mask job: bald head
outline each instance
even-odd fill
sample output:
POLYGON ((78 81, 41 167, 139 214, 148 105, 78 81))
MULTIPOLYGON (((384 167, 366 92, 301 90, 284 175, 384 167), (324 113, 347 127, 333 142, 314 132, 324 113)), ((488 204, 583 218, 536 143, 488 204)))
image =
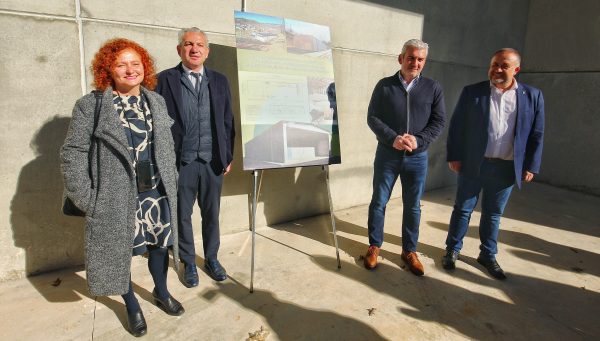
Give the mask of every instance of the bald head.
POLYGON ((520 54, 516 49, 510 48, 503 48, 498 50, 492 55, 492 59, 496 56, 502 54, 502 55, 511 56, 515 58, 518 64, 518 66, 520 66, 521 58, 520 54))

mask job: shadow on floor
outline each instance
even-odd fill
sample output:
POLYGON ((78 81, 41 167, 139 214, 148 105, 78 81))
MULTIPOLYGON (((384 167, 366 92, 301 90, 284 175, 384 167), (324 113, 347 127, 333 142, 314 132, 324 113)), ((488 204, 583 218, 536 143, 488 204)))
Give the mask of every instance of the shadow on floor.
MULTIPOLYGON (((51 277, 47 274, 28 277, 29 281, 44 298, 46 301, 54 303, 69 302, 73 302, 82 300, 82 296, 101 304, 112 310, 119 320, 124 329, 127 329, 127 319, 126 308, 120 297, 116 296, 94 296, 89 293, 86 279, 77 273, 83 271, 82 267, 63 270, 56 272, 56 276, 51 277)), ((140 286, 133 282, 133 288, 137 298, 147 301, 151 304, 155 304, 151 291, 140 286)))
MULTIPOLYGON (((329 257, 309 255, 313 261, 326 271, 334 272, 369 286, 378 292, 386 294, 410 305, 413 308, 397 307, 402 313, 421 320, 437 322, 457 330, 472 339, 505 338, 529 339, 533 336, 554 335, 557 339, 570 338, 589 338, 600 333, 600 327, 594 321, 600 311, 600 295, 583 287, 560 284, 560 278, 550 281, 511 272, 507 281, 497 281, 488 277, 485 269, 478 264, 474 258, 462 256, 457 269, 449 274, 458 281, 445 282, 434 277, 416 277, 407 272, 400 272, 392 265, 381 263, 374 272, 363 269, 361 256, 367 248, 366 228, 336 218, 336 225, 339 232, 364 238, 364 243, 338 234, 339 249, 355 258, 353 263, 344 263, 338 272, 335 257, 329 257), (484 290, 501 291, 507 300, 492 297, 478 291, 468 290, 456 285, 459 280, 470 282, 469 287, 488 287, 484 290), (538 335, 530 326, 543 326, 547 331, 538 335), (477 269, 482 273, 467 271, 469 266, 477 269)), ((511 252, 516 256, 530 262, 534 273, 536 264, 565 270, 564 276, 573 276, 579 273, 587 273, 598 276, 598 254, 546 241, 528 234, 501 229, 501 241, 520 249, 511 252)), ((330 246, 335 245, 327 215, 275 226, 274 228, 308 238, 330 246)), ((444 249, 420 243, 417 249, 433 259, 439 271, 443 271, 440 262, 444 249)), ((387 251, 384 246, 380 256, 405 269, 398 253, 387 251)), ((384 242, 401 246, 401 237, 385 233, 384 242)), ((443 231, 447 231, 447 222, 427 221, 427 225, 443 231)), ((469 236, 478 239, 476 228, 470 228, 469 236)))
POLYGON ((206 300, 213 301, 218 295, 223 295, 237 302, 242 306, 263 316, 278 338, 282 340, 316 339, 327 340, 386 340, 375 329, 363 322, 329 311, 324 311, 305 308, 296 304, 278 299, 274 294, 268 291, 255 289, 253 293, 249 293, 249 289, 232 278, 230 282, 219 283, 219 288, 205 291, 202 295, 206 300))
MULTIPOLYGON (((334 257, 315 256, 310 258, 325 271, 333 272, 368 286, 377 292, 385 294, 409 306, 398 306, 397 310, 411 318, 436 322, 456 330, 469 338, 480 339, 534 339, 552 335, 557 339, 589 338, 600 333, 600 328, 596 322, 600 298, 598 293, 558 283, 520 275, 512 275, 509 280, 503 282, 476 275, 458 268, 453 272, 451 276, 489 287, 481 291, 502 290, 507 296, 505 301, 431 277, 416 277, 407 273, 399 274, 396 268, 384 263, 380 264, 375 271, 367 271, 359 266, 349 263, 343 264, 341 270, 336 271, 336 261, 334 257)), ((426 338, 427 335, 413 336, 426 338)))
MULTIPOLYGON (((503 229, 501 228, 499 234, 499 243, 510 245, 524 250, 509 250, 509 252, 522 259, 530 262, 575 273, 586 273, 600 277, 600 255, 592 252, 547 241, 529 234, 503 229)), ((447 224, 442 222, 428 221, 426 225, 439 229, 443 231, 447 231, 447 224)), ((478 226, 470 226, 466 236, 479 240, 478 226)))
MULTIPOLYGON (((330 246, 334 246, 334 241, 333 234, 331 230, 331 224, 327 215, 304 219, 289 223, 272 226, 273 229, 281 230, 296 234, 322 243, 330 246), (320 223, 315 224, 314 219, 319 219, 320 223), (309 223, 313 228, 305 228, 309 223)), ((356 264, 362 266, 362 258, 369 246, 368 244, 367 229, 361 226, 342 220, 336 218, 336 227, 337 231, 358 236, 363 238, 365 242, 360 242, 343 236, 338 233, 338 245, 340 250, 350 255, 354 258, 356 264)), ((402 237, 384 232, 384 243, 380 251, 380 257, 390 260, 393 263, 404 269, 405 265, 401 259, 400 254, 390 251, 384 244, 391 244, 402 247, 402 237)), ((432 246, 419 242, 417 248, 418 252, 425 254, 433 259, 436 264, 439 265, 440 259, 444 252, 444 248, 432 246)))
MULTIPOLYGON (((524 184, 523 190, 513 189, 512 193, 502 218, 507 218, 562 230, 586 234, 591 236, 600 237, 600 201, 600 197, 593 196, 578 192, 562 189, 539 183, 524 184)), ((446 188, 438 190, 425 192, 423 196, 422 203, 430 202, 451 207, 454 206, 455 188, 446 188)), ((479 203, 474 211, 481 212, 479 203)), ((450 219, 448 214, 448 221, 443 222, 447 225, 450 219)))

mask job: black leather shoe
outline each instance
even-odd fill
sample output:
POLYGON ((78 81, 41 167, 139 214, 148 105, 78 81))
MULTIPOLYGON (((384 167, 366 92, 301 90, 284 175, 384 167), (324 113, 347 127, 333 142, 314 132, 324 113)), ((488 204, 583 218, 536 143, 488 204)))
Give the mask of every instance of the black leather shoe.
POLYGON ((484 266, 487 270, 491 276, 497 279, 502 280, 506 279, 506 276, 504 272, 495 259, 486 259, 479 257, 478 256, 477 261, 477 262, 484 266))
POLYGON ((455 264, 457 260, 459 257, 459 252, 452 250, 447 250, 446 254, 442 257, 442 264, 444 269, 450 270, 455 269, 455 264))
POLYGON ((191 264, 191 265, 186 264, 183 279, 183 283, 187 288, 195 287, 199 285, 199 279, 197 269, 195 264, 191 264))
POLYGON ((223 281, 227 279, 227 275, 226 271, 219 262, 219 261, 215 259, 213 260, 207 260, 205 263, 205 268, 207 271, 210 277, 216 281, 223 281))
POLYGON ((168 314, 173 316, 177 316, 182 315, 185 311, 183 307, 180 302, 179 302, 170 295, 168 298, 164 299, 159 298, 154 290, 152 294, 158 307, 168 314))
POLYGON ((129 311, 127 315, 128 319, 128 329, 129 333, 136 337, 141 337, 147 333, 147 325, 143 314, 141 310, 136 311, 138 312, 129 313, 129 311))

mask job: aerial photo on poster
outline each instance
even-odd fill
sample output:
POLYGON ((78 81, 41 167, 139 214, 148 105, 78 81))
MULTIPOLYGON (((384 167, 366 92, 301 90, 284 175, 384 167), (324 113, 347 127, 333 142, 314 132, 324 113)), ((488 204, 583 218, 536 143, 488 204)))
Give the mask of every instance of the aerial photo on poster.
POLYGON ((235 11, 235 25, 238 65, 243 153, 243 168, 247 170, 336 164, 341 162, 338 123, 330 33, 328 26, 247 12, 235 11))

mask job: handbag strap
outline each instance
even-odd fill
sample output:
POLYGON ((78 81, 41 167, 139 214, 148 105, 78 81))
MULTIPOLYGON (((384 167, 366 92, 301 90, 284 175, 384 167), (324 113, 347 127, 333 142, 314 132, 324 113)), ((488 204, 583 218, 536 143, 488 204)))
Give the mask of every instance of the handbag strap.
POLYGON ((97 127, 99 114, 101 106, 102 98, 103 94, 102 91, 97 90, 93 90, 92 92, 95 96, 96 101, 95 106, 94 120, 93 131, 92 133, 94 133, 97 127))
MULTIPOLYGON (((95 188, 94 180, 91 167, 91 157, 94 146, 97 143, 94 134, 98 124, 98 120, 102 102, 103 92, 99 90, 93 90, 92 92, 95 97, 95 105, 94 120, 93 129, 91 137, 91 142, 90 149, 88 155, 88 168, 89 174, 91 181, 91 188, 95 188)), ((99 164, 99 149, 96 154, 97 154, 97 167, 99 164)), ((99 172, 99 166, 98 169, 99 172)))

